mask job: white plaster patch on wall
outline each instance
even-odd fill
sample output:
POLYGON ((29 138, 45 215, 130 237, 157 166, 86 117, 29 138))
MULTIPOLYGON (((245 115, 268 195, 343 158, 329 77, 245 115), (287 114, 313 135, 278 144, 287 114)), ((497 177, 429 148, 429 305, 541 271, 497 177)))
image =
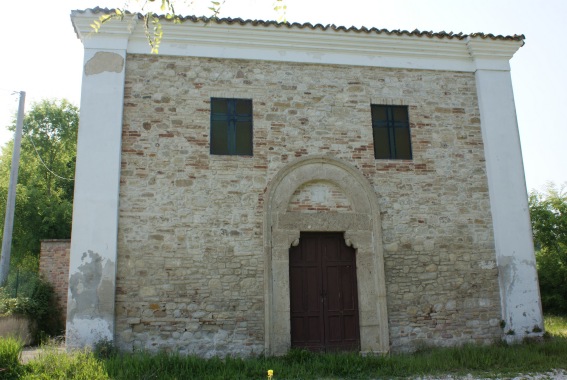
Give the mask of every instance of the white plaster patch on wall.
POLYGON ((99 74, 105 72, 114 72, 119 73, 123 71, 124 67, 124 58, 118 54, 110 52, 97 52, 85 65, 85 75, 94 75, 99 74))
POLYGON ((113 340, 111 325, 106 320, 98 318, 79 318, 75 317, 72 321, 68 321, 67 332, 67 344, 69 348, 82 347, 86 345, 91 346, 97 342, 103 340, 113 340), (75 341, 79 344, 74 345, 75 341))
POLYGON ((493 260, 488 260, 484 261, 480 261, 479 266, 482 269, 492 269, 496 268, 496 262, 493 260))
POLYGON ((110 318, 112 321, 113 311, 113 304, 112 299, 109 299, 114 290, 114 275, 113 262, 100 256, 97 252, 89 251, 83 253, 81 260, 82 262, 77 271, 71 274, 69 285, 69 302, 68 319, 72 321, 79 317, 95 317, 110 318))

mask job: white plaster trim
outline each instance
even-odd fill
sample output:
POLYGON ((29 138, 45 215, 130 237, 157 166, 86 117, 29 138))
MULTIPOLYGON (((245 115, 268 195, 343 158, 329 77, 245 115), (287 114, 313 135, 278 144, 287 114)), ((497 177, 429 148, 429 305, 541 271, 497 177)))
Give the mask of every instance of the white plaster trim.
POLYGON ((98 49, 86 49, 84 57, 80 119, 78 137, 70 260, 67 323, 67 344, 71 347, 83 347, 103 338, 112 339, 114 332, 114 319, 119 195, 120 180, 122 123, 126 54, 126 50, 98 49), (100 281, 96 284, 96 289, 84 289, 84 283, 88 281, 91 287, 93 275, 100 281), (101 269, 92 261, 96 259, 100 263, 101 269))
MULTIPOLYGON (((509 70, 508 61, 523 42, 512 40, 493 40, 489 38, 471 37, 464 39, 382 34, 361 32, 298 28, 272 25, 264 26, 245 24, 221 24, 186 21, 181 24, 175 24, 162 20, 164 36, 159 49, 160 55, 170 55, 312 63, 383 67, 460 71, 474 72, 478 67, 488 67, 499 70, 509 70)), ((93 34, 90 24, 99 16, 90 12, 74 12, 71 17, 77 33, 86 46, 105 46, 113 43, 112 38, 129 34, 127 53, 147 54, 151 51, 139 20, 126 17, 122 22, 115 20, 105 23, 97 34, 93 34), (100 38, 100 42, 93 41, 100 38)))
POLYGON ((99 32, 95 32, 91 25, 96 20, 101 16, 99 14, 72 12, 71 16, 72 22, 81 41, 86 49, 114 49, 127 50, 129 39, 134 31, 141 29, 143 33, 143 26, 138 26, 139 20, 127 17, 122 21, 110 21, 103 24, 99 32))
POLYGON ((466 44, 470 55, 474 62, 476 69, 497 70, 509 71, 510 69, 509 61, 513 55, 517 50, 519 46, 509 45, 498 45, 484 39, 473 39, 469 37, 466 40, 466 44))
POLYGON ((496 256, 499 273, 502 313, 502 318, 506 323, 505 332, 513 331, 515 335, 506 335, 507 340, 521 340, 524 336, 541 335, 538 331, 544 330, 532 236, 520 142, 510 73, 501 71, 487 70, 477 70, 476 80, 483 140, 484 146, 492 216, 493 220, 496 256))

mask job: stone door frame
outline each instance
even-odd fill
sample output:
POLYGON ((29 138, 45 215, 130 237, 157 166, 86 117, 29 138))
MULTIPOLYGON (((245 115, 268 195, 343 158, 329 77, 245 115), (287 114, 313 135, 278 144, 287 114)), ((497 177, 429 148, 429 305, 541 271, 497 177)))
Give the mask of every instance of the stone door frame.
POLYGON ((292 347, 298 347, 317 352, 360 351, 359 315, 358 304, 358 290, 356 274, 356 249, 345 245, 344 234, 332 232, 301 232, 299 246, 290 248, 290 299, 291 337, 292 347), (295 315, 299 322, 295 331, 293 321, 295 315), (316 327, 311 323, 317 319, 316 327), (330 327, 334 321, 334 328, 330 327), (305 244, 310 241, 310 245, 305 244))
POLYGON ((389 349, 389 338, 380 215, 376 194, 370 184, 356 168, 335 158, 324 156, 312 156, 298 159, 281 169, 268 186, 264 206, 264 233, 265 271, 264 281, 265 301, 265 350, 268 355, 283 355, 291 348, 289 281, 289 247, 299 245, 300 231, 335 232, 343 232, 346 244, 356 249, 356 253, 361 353, 386 353, 389 349), (306 183, 314 181, 323 181, 330 182, 340 188, 351 203, 353 212, 344 213, 330 212, 304 213, 287 211, 289 201, 297 188, 306 183))

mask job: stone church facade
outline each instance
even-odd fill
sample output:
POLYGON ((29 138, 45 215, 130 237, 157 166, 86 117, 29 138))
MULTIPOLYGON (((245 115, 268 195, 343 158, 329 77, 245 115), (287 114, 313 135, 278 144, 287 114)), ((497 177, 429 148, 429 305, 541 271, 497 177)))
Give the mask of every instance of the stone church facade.
POLYGON ((67 344, 80 347, 107 337, 124 349, 163 349, 204 356, 223 355, 282 354, 294 346, 318 350, 349 349, 377 353, 410 351, 424 344, 443 346, 492 342, 503 337, 512 340, 538 334, 543 325, 508 60, 523 43, 523 36, 456 35, 358 30, 224 20, 209 22, 189 17, 180 25, 164 24, 164 36, 159 55, 150 55, 139 19, 106 24, 98 34, 92 34, 88 24, 106 10, 73 11, 73 24, 85 47, 67 319, 67 344))

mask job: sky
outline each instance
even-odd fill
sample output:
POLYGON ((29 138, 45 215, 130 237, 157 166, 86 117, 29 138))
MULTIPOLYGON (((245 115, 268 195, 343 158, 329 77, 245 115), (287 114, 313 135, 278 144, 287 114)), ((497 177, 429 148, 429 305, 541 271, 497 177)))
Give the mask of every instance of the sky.
MULTIPOLYGON (((442 0, 347 0, 283 0, 287 6, 286 20, 290 22, 304 22, 350 26, 439 32, 470 33, 479 32, 507 35, 522 34, 526 36, 525 45, 511 58, 512 78, 528 190, 543 191, 549 182, 567 185, 567 118, 562 114, 567 105, 567 50, 565 42, 567 23, 567 0, 478 0, 472 1, 442 0)), ((67 99, 79 107, 83 59, 83 46, 76 36, 70 20, 70 10, 100 7, 124 7, 126 0, 14 0, 5 2, 2 6, 4 16, 0 28, 0 35, 3 39, 0 60, 0 145, 4 144, 13 137, 7 126, 11 125, 17 112, 18 98, 16 92, 26 91, 26 111, 35 102, 45 99, 67 99)), ((273 10, 273 0, 225 0, 220 17, 269 20, 278 17, 273 10)), ((178 0, 177 12, 184 14, 209 15, 210 0, 193 0, 193 7, 186 7, 178 0)), ((138 11, 136 2, 132 1, 127 8, 138 11)))

